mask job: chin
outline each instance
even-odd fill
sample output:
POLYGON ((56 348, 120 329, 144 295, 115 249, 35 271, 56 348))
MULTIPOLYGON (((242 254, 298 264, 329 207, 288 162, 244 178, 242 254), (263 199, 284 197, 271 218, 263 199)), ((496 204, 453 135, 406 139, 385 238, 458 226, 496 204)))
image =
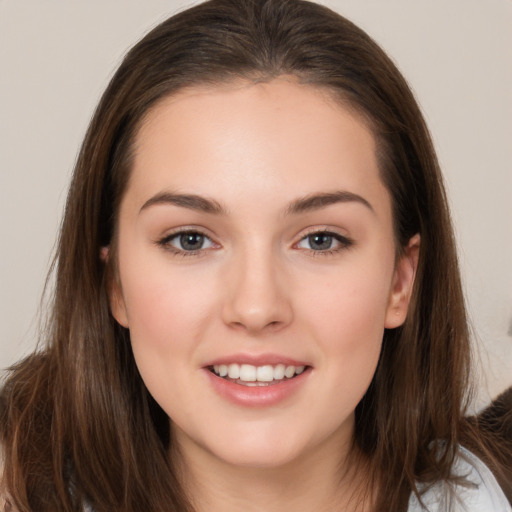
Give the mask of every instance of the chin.
POLYGON ((291 432, 289 426, 285 429, 278 425, 266 429, 261 428, 249 429, 240 429, 243 431, 233 431, 227 436, 214 440, 207 449, 217 458, 230 465, 242 468, 267 469, 275 469, 298 463, 308 458, 322 442, 323 438, 318 432, 291 432))
POLYGON ((235 446, 228 452, 213 454, 221 459, 227 464, 241 468, 266 469, 274 469, 281 468, 293 463, 301 458, 302 452, 298 449, 275 449, 268 445, 264 447, 254 445, 250 447, 239 447, 235 446))

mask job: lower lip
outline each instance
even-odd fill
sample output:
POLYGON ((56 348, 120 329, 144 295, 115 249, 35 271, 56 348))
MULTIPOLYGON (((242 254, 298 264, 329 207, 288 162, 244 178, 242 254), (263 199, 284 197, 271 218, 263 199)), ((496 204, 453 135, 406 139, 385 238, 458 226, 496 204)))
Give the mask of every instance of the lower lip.
POLYGON ((248 407, 266 407, 279 404, 294 395, 306 381, 310 373, 311 368, 307 368, 304 372, 290 379, 284 380, 278 383, 265 386, 245 386, 225 379, 218 376, 205 367, 205 369, 211 385, 215 391, 222 397, 235 404, 248 407))

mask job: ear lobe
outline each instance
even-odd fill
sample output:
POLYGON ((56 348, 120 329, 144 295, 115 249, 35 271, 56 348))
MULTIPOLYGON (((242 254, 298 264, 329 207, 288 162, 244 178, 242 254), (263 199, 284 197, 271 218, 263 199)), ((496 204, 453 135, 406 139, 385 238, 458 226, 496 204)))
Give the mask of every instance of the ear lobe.
POLYGON ((114 278, 108 287, 109 302, 112 315, 119 324, 127 329, 129 326, 127 312, 122 292, 119 285, 114 278))
POLYGON ((384 327, 390 329, 398 327, 403 324, 406 318, 412 292, 415 277, 418 263, 420 243, 420 235, 416 234, 410 240, 402 255, 396 264, 385 320, 384 327))
MULTIPOLYGON (((120 284, 118 278, 116 277, 111 269, 107 269, 107 292, 111 313, 118 323, 128 329, 128 320, 126 308, 120 284)), ((109 264, 109 246, 105 247, 102 247, 100 251, 100 258, 105 264, 109 264)))
POLYGON ((108 263, 109 259, 109 246, 102 246, 100 250, 100 258, 103 263, 108 263))

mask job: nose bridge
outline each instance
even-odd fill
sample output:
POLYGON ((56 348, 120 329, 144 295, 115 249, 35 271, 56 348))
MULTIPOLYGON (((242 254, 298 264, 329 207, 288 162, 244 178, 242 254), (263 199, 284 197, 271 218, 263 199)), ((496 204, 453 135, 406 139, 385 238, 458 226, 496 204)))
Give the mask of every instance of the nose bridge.
POLYGON ((270 328, 275 329, 284 326, 289 323, 292 317, 291 303, 286 293, 285 278, 278 253, 271 243, 254 240, 236 251, 230 264, 230 268, 226 276, 227 280, 228 292, 224 306, 224 321, 231 326, 242 327, 253 333, 270 328))

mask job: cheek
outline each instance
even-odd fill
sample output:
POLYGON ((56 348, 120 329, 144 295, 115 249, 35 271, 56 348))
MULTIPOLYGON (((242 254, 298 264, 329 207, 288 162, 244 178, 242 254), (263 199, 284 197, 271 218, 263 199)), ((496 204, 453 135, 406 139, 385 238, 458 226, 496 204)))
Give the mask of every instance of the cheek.
MULTIPOLYGON (((133 275, 126 274, 122 276, 123 292, 131 335, 134 341, 153 345, 164 350, 184 344, 190 346, 192 340, 196 338, 207 318, 211 315, 212 301, 214 294, 212 279, 207 272, 186 270, 179 271, 162 261, 155 261, 143 270, 133 275)), ((136 261, 127 262, 126 268, 141 268, 136 261)))
POLYGON ((362 264, 357 266, 353 265, 346 269, 342 268, 324 278, 317 276, 308 283, 303 283, 305 289, 311 290, 303 300, 303 314, 311 319, 311 326, 321 334, 321 339, 335 341, 341 345, 358 349, 366 341, 381 340, 384 329, 384 324, 389 300, 391 276, 392 272, 388 270, 392 265, 384 265, 380 266, 373 261, 373 267, 362 264))
POLYGON ((373 377, 380 354, 392 275, 393 256, 392 253, 388 263, 379 265, 378 260, 372 260, 373 266, 363 264, 350 266, 350 272, 340 268, 336 275, 330 274, 329 279, 323 280, 318 277, 307 284, 312 293, 302 301, 303 330, 307 330, 316 342, 319 352, 319 356, 324 362, 332 393, 338 394, 343 390, 345 414, 353 410, 365 392, 373 377))
MULTIPOLYGON (((135 360, 143 381, 151 394, 170 416, 174 416, 177 410, 185 415, 193 413, 194 402, 191 397, 194 388, 184 387, 184 383, 194 382, 194 371, 197 367, 196 352, 209 327, 209 322, 212 317, 214 290, 213 278, 208 279, 201 271, 175 271, 164 261, 154 261, 139 272, 130 274, 127 270, 121 277, 123 284, 123 295, 127 312, 131 342, 135 360)), ((125 263, 125 269, 140 269, 134 254, 125 263)))
POLYGON ((329 365, 338 372, 346 385, 345 390, 353 389, 356 395, 364 392, 372 377, 376 367, 380 353, 384 330, 385 302, 380 294, 375 293, 374 289, 359 285, 350 290, 346 290, 342 293, 333 293, 331 302, 325 302, 320 313, 322 320, 316 324, 323 326, 318 329, 319 343, 324 349, 324 353, 329 355, 329 365))

